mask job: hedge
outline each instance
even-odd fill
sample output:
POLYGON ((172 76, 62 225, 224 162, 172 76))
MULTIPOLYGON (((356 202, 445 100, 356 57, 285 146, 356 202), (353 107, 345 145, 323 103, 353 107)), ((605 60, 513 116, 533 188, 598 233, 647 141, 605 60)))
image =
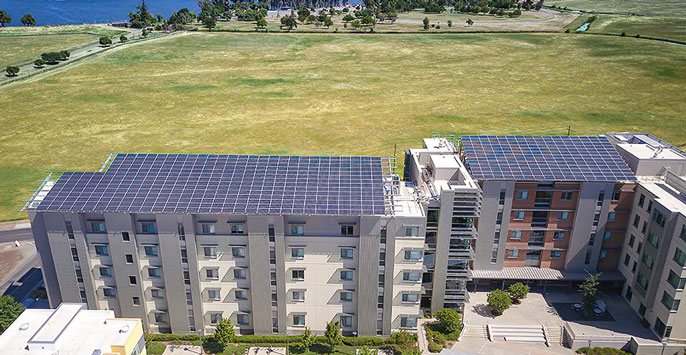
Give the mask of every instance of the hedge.
POLYGON ((587 347, 583 347, 576 350, 576 354, 597 355, 631 355, 631 353, 618 349, 614 348, 604 347, 597 347, 591 348, 587 347))
MULTIPOLYGON (((392 336, 386 339, 374 337, 343 337, 343 344, 350 346, 378 346, 396 344, 405 344, 409 342, 413 343, 416 342, 416 334, 408 334, 408 336, 392 336)), ((268 336, 246 335, 236 336, 236 343, 253 344, 285 344, 288 342, 294 343, 299 342, 301 336, 268 336)), ((201 341, 206 340, 212 337, 211 335, 201 336, 193 334, 177 335, 179 334, 150 334, 150 340, 155 341, 173 342, 174 341, 201 341)), ((321 336, 316 336, 315 341, 321 343, 325 342, 325 337, 321 336)))

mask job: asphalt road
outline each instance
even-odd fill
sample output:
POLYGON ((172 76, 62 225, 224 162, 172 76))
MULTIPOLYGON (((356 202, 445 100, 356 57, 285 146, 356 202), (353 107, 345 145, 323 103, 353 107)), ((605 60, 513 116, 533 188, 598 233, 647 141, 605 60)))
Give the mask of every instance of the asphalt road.
POLYGON ((39 267, 32 267, 18 280, 13 283, 4 293, 3 295, 8 295, 13 296, 16 301, 21 302, 31 294, 31 293, 43 280, 41 271, 39 267))
POLYGON ((5 243, 17 241, 29 241, 34 240, 30 228, 23 228, 21 229, 13 229, 0 231, 0 243, 5 243))

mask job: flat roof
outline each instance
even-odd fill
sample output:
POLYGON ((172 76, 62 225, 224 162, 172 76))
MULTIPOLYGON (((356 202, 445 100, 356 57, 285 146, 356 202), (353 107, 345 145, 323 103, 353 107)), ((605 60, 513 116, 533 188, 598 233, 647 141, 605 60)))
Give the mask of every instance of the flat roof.
POLYGON ((67 172, 62 174, 35 208, 39 212, 103 212, 213 214, 294 214, 317 215, 384 215, 384 186, 382 157, 365 156, 278 156, 199 154, 117 154, 105 172, 67 172))
POLYGON ((572 181, 583 182, 587 181, 604 182, 635 181, 636 177, 606 137, 602 136, 462 136, 462 144, 464 148, 466 164, 473 178, 480 180, 548 181, 572 181))

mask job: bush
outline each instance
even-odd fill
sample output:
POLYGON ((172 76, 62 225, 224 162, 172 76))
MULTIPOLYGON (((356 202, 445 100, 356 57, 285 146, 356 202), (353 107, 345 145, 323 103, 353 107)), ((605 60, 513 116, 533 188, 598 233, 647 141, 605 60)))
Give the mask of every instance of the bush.
POLYGON ((352 337, 347 337, 343 338, 343 345, 354 346, 380 346, 386 343, 383 338, 367 337, 360 337, 356 338, 352 337))
POLYGON ((435 311, 434 317, 438 320, 438 324, 442 332, 446 334, 451 333, 458 332, 461 327, 461 316, 456 310, 447 308, 443 308, 435 311))
POLYGON ((631 353, 618 349, 606 347, 597 347, 591 348, 587 347, 583 347, 576 350, 576 354, 597 355, 631 355, 631 353))
POLYGON ((497 314, 501 314, 510 307, 512 302, 510 297, 505 291, 501 290, 495 290, 488 293, 487 298, 489 307, 497 314))
POLYGON ((7 66, 6 70, 7 74, 7 75, 12 76, 16 76, 19 72, 19 67, 15 66, 7 66))
POLYGON ((34 65, 39 68, 43 67, 46 64, 44 60, 40 58, 34 61, 34 65))
POLYGON ((509 286, 507 291, 510 296, 515 303, 519 303, 520 300, 526 297, 530 289, 528 285, 525 285, 522 283, 520 281, 509 286))
POLYGON ((413 344, 417 342, 417 334, 411 334, 406 331, 401 331, 392 334, 391 336, 386 339, 386 344, 391 344, 404 345, 413 344))
POLYGON ((152 341, 148 342, 146 342, 146 353, 149 355, 161 355, 166 349, 166 345, 163 344, 158 342, 152 341))
POLYGON ((99 44, 104 46, 108 46, 112 44, 112 39, 107 36, 101 36, 99 40, 99 44))
POLYGON ((441 345, 431 342, 428 345, 428 351, 432 353, 437 353, 441 352, 443 348, 441 345))

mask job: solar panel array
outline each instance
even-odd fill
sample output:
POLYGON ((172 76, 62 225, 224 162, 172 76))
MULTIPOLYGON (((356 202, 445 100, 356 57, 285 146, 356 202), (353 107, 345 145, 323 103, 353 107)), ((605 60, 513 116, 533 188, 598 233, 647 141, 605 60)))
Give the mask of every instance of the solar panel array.
POLYGON ((602 136, 462 136, 462 142, 466 158, 466 163, 473 177, 479 180, 551 181, 592 181, 601 182, 636 181, 633 173, 606 137, 602 136))
POLYGON ((106 172, 69 172, 62 175, 36 209, 40 211, 83 212, 166 213, 206 214, 295 214, 318 215, 384 215, 384 196, 382 162, 381 157, 285 156, 169 154, 118 154, 106 172))

